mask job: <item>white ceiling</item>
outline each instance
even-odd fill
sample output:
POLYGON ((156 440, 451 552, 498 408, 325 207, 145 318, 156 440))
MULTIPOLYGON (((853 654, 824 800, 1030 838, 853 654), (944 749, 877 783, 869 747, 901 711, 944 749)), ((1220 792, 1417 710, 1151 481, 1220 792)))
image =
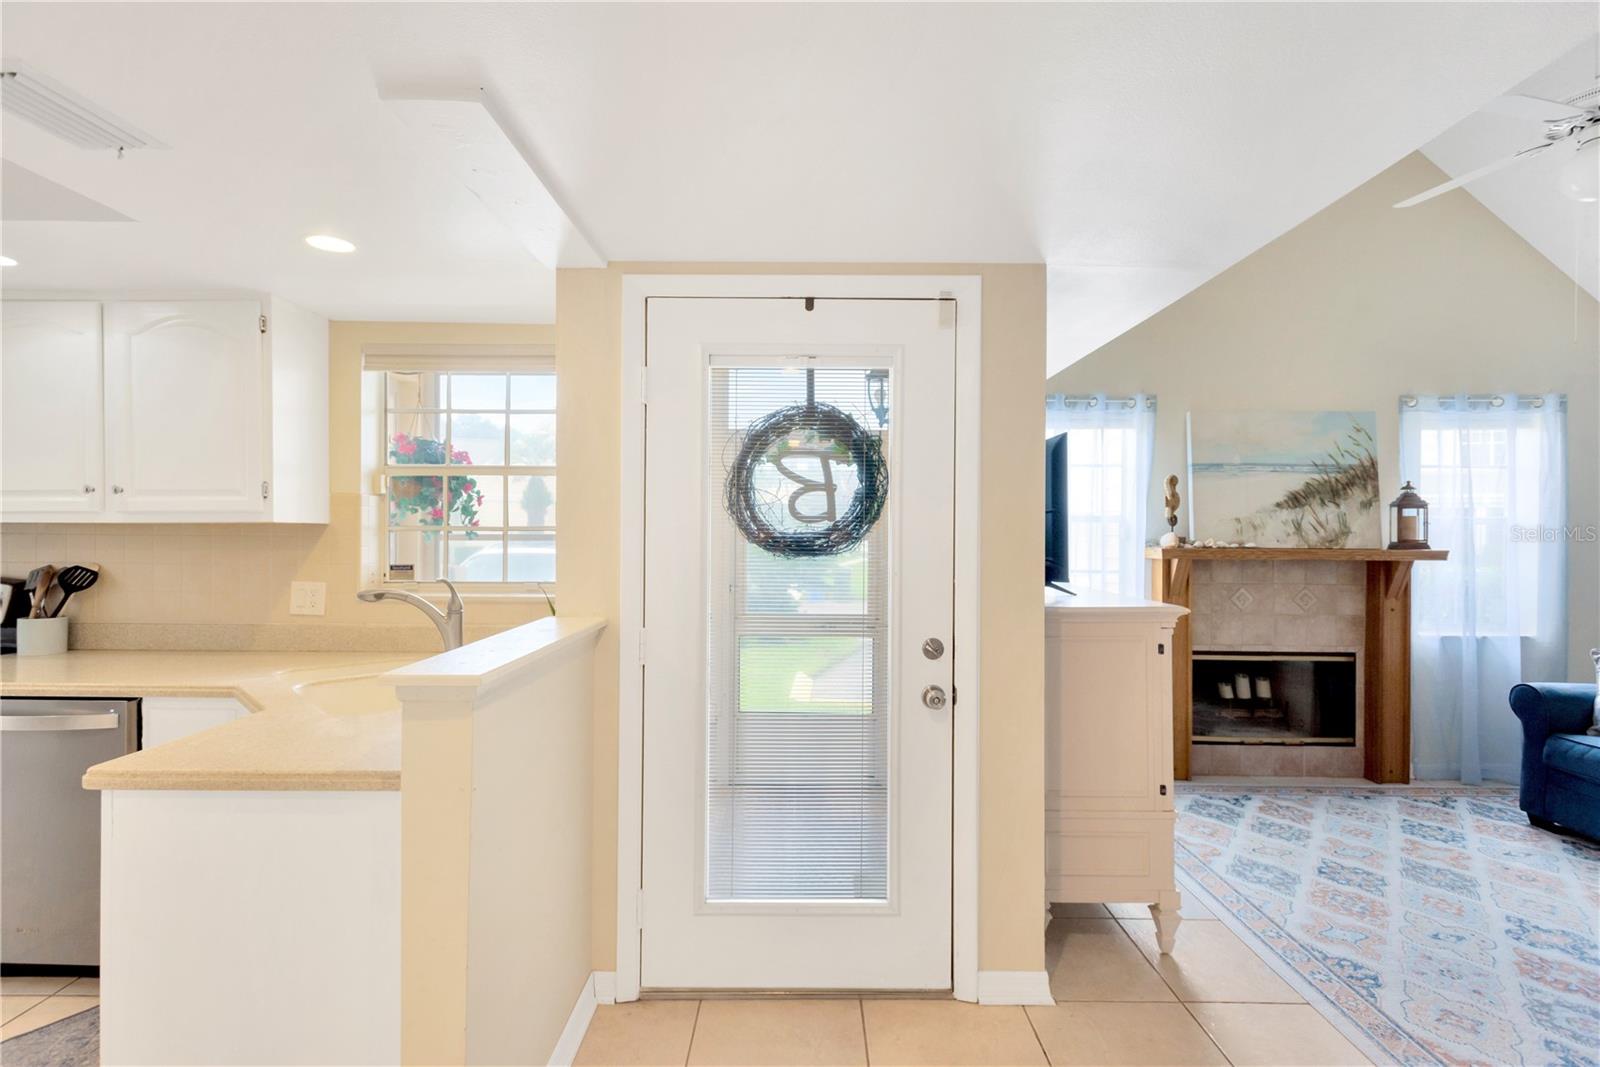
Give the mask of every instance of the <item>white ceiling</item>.
POLYGON ((246 5, 40 4, 9 1, 0 8, 5 53, 98 102, 172 147, 116 160, 69 147, 16 120, 3 122, 5 158, 133 219, 134 223, 7 222, 0 245, 23 265, 5 271, 6 287, 260 287, 340 318, 550 321, 554 280, 380 101, 379 90, 486 86, 549 188, 602 255, 614 260, 1041 261, 1051 264, 1051 369, 1086 354, 1419 147, 1593 31, 1591 4, 536 5, 468 4, 246 5), (339 233, 361 246, 356 256, 317 255, 300 242, 312 230, 339 233))
MULTIPOLYGON (((1465 189, 1590 294, 1600 300, 1600 204, 1575 202, 1558 192, 1557 174, 1570 155, 1557 147, 1535 158, 1470 183, 1465 189)), ((1425 154, 1451 178, 1541 142, 1544 130, 1542 124, 1482 111, 1470 116, 1424 147, 1425 154)), ((1592 36, 1516 87, 1515 91, 1548 99, 1564 100, 1594 86, 1600 73, 1600 36, 1592 36)), ((1426 211, 1427 203, 1406 210, 1426 211)))

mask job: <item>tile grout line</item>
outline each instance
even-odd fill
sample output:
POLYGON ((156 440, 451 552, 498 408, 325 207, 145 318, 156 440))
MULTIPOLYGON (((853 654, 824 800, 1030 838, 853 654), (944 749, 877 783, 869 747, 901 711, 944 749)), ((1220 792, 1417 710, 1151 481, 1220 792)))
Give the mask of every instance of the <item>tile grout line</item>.
POLYGON ((1053 1065, 1052 1059, 1039 1034, 1027 1006, 1023 1004, 1022 1009, 1024 1017, 1027 1022, 1044 1059, 1047 1065, 1053 1065))
POLYGON ((865 1067, 871 1067, 870 1046, 867 1035, 867 1027, 865 1019, 864 999, 857 997, 858 1013, 861 1023, 863 1043, 863 1055, 865 1067))
POLYGON ((704 1001, 703 999, 697 999, 695 1016, 691 1026, 691 1033, 690 1040, 686 1048, 684 1067, 687 1067, 688 1062, 692 1055, 693 1046, 698 1027, 698 1022, 704 1001))

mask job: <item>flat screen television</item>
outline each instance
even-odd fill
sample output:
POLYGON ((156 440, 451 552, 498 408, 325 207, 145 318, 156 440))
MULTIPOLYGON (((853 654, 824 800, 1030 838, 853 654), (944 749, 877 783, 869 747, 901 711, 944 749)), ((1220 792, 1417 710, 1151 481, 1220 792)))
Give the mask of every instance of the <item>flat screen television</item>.
POLYGON ((1068 520, 1067 501, 1068 479, 1068 434, 1062 433, 1045 440, 1045 580, 1047 584, 1068 582, 1068 520))

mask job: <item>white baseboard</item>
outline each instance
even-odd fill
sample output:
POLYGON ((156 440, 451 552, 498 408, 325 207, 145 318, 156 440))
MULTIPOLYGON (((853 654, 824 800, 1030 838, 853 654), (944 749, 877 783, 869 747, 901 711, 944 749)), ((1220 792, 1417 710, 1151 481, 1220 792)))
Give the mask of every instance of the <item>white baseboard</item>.
POLYGON ((985 1005, 1053 1005, 1055 1002, 1050 990, 1048 973, 1044 971, 980 971, 977 977, 978 1003, 985 1005))
POLYGON ((616 971, 595 971, 593 975, 595 998, 598 1004, 616 1004, 616 971))
MULTIPOLYGON (((569 1067, 574 1061, 596 1010, 597 1002, 596 992, 597 974, 592 972, 585 980, 567 1021, 548 1061, 551 1067, 569 1067)), ((607 972, 612 974, 614 984, 614 972, 607 972)))

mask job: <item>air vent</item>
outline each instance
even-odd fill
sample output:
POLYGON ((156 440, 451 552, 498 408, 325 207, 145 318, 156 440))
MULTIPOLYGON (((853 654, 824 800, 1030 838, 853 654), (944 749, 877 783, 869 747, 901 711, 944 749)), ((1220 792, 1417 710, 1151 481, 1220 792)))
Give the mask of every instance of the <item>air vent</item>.
POLYGON ((6 113, 28 121, 72 144, 82 148, 115 150, 166 147, 147 135, 62 86, 20 64, 4 61, 0 66, 0 105, 6 113))

